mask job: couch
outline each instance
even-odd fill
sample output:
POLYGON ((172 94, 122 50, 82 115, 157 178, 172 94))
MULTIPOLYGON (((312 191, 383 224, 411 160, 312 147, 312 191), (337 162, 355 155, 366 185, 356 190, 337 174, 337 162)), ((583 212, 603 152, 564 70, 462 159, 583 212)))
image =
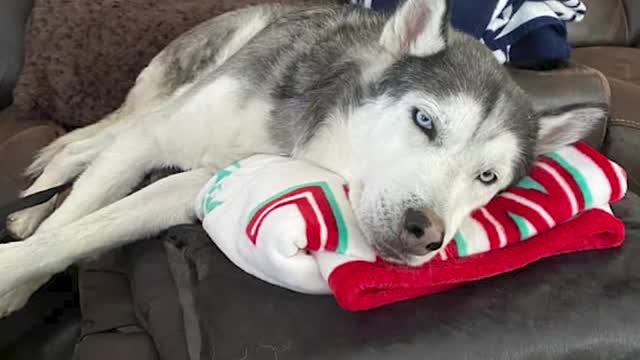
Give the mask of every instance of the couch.
MULTIPOLYGON (((640 254, 640 197, 640 162, 635 156, 640 150, 640 4, 634 0, 585 0, 590 9, 585 21, 568 28, 574 56, 566 67, 547 71, 509 69, 514 77, 531 96, 537 109, 588 101, 609 104, 610 117, 596 128, 587 140, 629 171, 630 194, 614 209, 627 225, 627 239, 622 249, 569 255, 545 260, 517 272, 482 281, 444 293, 364 313, 350 314, 338 309, 331 298, 299 295, 262 283, 235 269, 207 238, 198 225, 184 225, 77 266, 39 292, 26 309, 0 321, 0 348, 11 343, 16 357, 32 359, 212 359, 443 359, 640 359, 640 268, 636 259, 640 254)), ((96 121, 119 105, 138 73, 155 53, 175 36, 204 19, 245 4, 264 2, 247 0, 237 1, 103 0, 94 2, 41 0, 32 3, 0 0, 0 104, 4 108, 0 113, 0 204, 15 198, 27 181, 21 174, 37 150, 65 132, 96 121)))

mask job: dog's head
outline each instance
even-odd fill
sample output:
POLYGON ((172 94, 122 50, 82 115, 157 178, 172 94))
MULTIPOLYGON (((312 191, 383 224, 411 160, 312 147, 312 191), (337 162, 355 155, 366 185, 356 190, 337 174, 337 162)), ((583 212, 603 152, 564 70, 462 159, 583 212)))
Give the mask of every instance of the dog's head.
POLYGON ((383 69, 373 82, 371 94, 361 105, 351 111, 349 142, 352 146, 352 160, 348 170, 354 211, 368 239, 380 255, 388 260, 418 266, 428 260, 451 239, 465 217, 525 174, 536 155, 574 142, 584 137, 604 112, 600 106, 577 106, 544 113, 536 112, 527 96, 512 80, 503 66, 499 64, 489 50, 477 40, 452 30, 448 24, 446 0, 408 0, 387 20, 378 42, 385 56, 393 57, 393 61, 383 69))

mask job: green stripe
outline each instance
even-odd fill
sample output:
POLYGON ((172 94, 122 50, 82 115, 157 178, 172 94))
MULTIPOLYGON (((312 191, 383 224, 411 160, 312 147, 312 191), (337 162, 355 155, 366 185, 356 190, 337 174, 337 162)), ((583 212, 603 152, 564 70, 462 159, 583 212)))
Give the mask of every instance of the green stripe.
POLYGON ((547 190, 538 182, 532 178, 528 176, 525 176, 516 186, 520 188, 531 189, 537 190, 548 194, 547 190))
POLYGON ((205 206, 206 212, 207 214, 214 210, 217 207, 223 204, 223 202, 221 201, 210 198, 209 198, 206 203, 205 206))
POLYGON ((224 179, 232 174, 232 171, 228 170, 228 168, 227 168, 220 170, 216 175, 215 185, 221 182, 224 179))
POLYGON ((467 244, 465 239, 461 232, 457 231, 454 237, 454 239, 456 243, 458 254, 461 257, 467 256, 468 254, 467 244))
POLYGON ((343 254, 346 252, 348 245, 348 231, 342 213, 334 195, 330 188, 326 182, 323 182, 319 184, 323 189, 332 209, 337 224, 339 235, 338 241, 338 245, 336 251, 338 253, 343 254))
POLYGON ((205 215, 209 213, 218 206, 222 204, 223 202, 214 199, 213 193, 218 191, 221 187, 221 181, 233 173, 232 167, 239 168, 241 167, 240 162, 236 160, 231 166, 221 169, 214 173, 214 181, 212 185, 203 197, 202 202, 202 207, 205 211, 205 215))
POLYGON ((206 205, 209 194, 208 193, 204 195, 202 199, 201 206, 204 211, 205 216, 206 215, 209 213, 205 210, 207 209, 206 205))
POLYGON ((545 154, 557 162, 570 173, 578 185, 585 201, 585 208, 587 209, 592 207, 593 200, 591 192, 587 181, 580 171, 560 155, 556 152, 551 153, 545 154))
POLYGON ((526 223, 525 219, 515 214, 508 212, 508 214, 513 221, 515 222, 518 227, 520 235, 520 240, 524 240, 528 238, 529 238, 530 234, 529 233, 529 228, 526 223))

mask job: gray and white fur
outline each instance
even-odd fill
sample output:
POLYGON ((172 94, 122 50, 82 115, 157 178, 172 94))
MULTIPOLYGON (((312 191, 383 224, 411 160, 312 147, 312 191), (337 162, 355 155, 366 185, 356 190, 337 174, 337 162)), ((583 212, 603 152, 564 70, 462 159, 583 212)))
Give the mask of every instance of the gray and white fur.
POLYGON ((215 170, 255 153, 280 154, 306 160, 342 175, 350 184, 353 209, 368 240, 381 257, 408 265, 421 265, 450 239, 465 216, 525 174, 535 155, 580 140, 604 113, 600 106, 581 105, 541 114, 535 112, 528 98, 480 42, 453 30, 448 23, 446 0, 408 0, 392 15, 384 15, 354 6, 306 7, 262 5, 224 14, 198 26, 172 42, 142 71, 122 106, 94 125, 69 133, 44 149, 28 170, 36 179, 25 195, 76 179, 71 194, 55 212, 52 202, 11 215, 7 228, 23 241, 0 245, 0 314, 5 315, 23 306, 33 291, 55 273, 84 258, 158 232, 173 225, 197 221, 192 204, 197 193, 215 170), (163 179, 139 191, 129 194, 150 170, 175 166, 185 171, 163 179))

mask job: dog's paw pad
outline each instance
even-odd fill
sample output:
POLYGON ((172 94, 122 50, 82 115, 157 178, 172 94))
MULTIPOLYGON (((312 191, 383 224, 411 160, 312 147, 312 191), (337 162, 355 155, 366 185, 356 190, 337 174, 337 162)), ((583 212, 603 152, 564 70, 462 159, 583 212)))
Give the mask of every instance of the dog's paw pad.
POLYGON ((6 226, 8 233, 12 238, 19 240, 24 239, 28 237, 34 233, 40 223, 36 221, 30 216, 21 216, 18 214, 8 217, 6 226))

